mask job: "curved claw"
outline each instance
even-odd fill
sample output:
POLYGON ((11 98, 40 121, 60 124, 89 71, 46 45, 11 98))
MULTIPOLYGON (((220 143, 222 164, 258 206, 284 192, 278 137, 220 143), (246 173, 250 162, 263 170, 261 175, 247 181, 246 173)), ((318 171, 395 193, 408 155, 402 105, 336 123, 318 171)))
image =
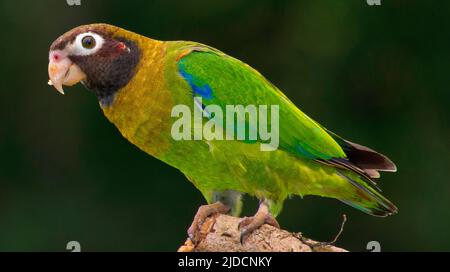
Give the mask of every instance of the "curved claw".
POLYGON ((196 241, 198 236, 197 234, 200 229, 201 226, 204 222, 206 218, 213 214, 218 213, 226 214, 230 209, 228 206, 219 201, 212 204, 200 206, 194 218, 192 223, 187 232, 189 237, 190 238, 192 242, 196 243, 198 241, 196 241))
POLYGON ((240 231, 240 243, 243 244, 248 236, 263 225, 266 224, 273 226, 277 228, 281 228, 279 224, 276 220, 270 213, 267 204, 262 201, 257 212, 253 217, 249 217, 243 218, 241 222, 239 223, 238 228, 240 231))

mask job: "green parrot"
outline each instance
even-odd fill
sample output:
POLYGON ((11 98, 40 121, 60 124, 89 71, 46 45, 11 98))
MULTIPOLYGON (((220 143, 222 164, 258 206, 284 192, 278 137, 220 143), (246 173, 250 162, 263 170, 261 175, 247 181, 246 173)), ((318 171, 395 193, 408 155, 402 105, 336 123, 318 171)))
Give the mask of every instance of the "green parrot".
MULTIPOLYGON (((199 208, 188 231, 189 236, 194 237, 205 218, 214 213, 231 213, 238 216, 242 206, 241 195, 246 194, 257 197, 260 201, 259 209, 254 216, 243 219, 239 227, 243 238, 265 223, 279 227, 275 218, 281 211, 284 200, 292 195, 304 196, 311 195, 334 198, 371 215, 383 217, 397 213, 397 207, 382 196, 374 180, 380 176, 379 171, 396 172, 396 165, 386 156, 366 147, 346 140, 328 130, 313 120, 296 107, 281 91, 252 67, 214 48, 196 42, 180 41, 157 41, 108 24, 92 24, 77 27, 59 37, 50 47, 48 72, 50 78, 49 83, 63 94, 63 85, 71 86, 80 82, 95 94, 107 119, 115 125, 123 136, 143 151, 180 170, 203 195, 207 203, 199 208), (276 128, 277 147, 270 151, 261 151, 261 144, 267 144, 267 139, 246 137, 232 140, 206 139, 182 140, 173 138, 173 126, 179 120, 174 117, 173 110, 178 105, 185 105, 191 112, 202 111, 202 118, 192 121, 193 125, 205 125, 214 118, 207 110, 211 105, 226 112, 228 105, 277 105, 279 119, 278 126, 268 121, 268 127, 276 128)), ((236 118, 237 125, 250 126, 250 117, 246 114, 244 118, 236 118)), ((218 121, 215 128, 225 134, 230 132, 218 121)))

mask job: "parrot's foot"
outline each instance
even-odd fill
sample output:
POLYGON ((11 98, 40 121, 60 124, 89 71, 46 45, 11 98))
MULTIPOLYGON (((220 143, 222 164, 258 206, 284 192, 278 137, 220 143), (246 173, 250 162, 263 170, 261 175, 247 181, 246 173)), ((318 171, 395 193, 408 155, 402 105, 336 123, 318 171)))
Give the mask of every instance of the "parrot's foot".
POLYGON ((265 224, 268 224, 277 228, 281 228, 279 224, 274 217, 270 214, 268 206, 263 200, 259 206, 259 208, 257 212, 254 216, 250 217, 246 217, 242 219, 238 226, 240 233, 240 241, 242 245, 245 241, 245 240, 251 233, 265 224))
POLYGON ((196 243, 197 238, 197 234, 206 218, 213 214, 217 213, 226 214, 230 209, 231 208, 219 201, 212 204, 200 206, 194 218, 192 223, 187 232, 192 242, 196 243))

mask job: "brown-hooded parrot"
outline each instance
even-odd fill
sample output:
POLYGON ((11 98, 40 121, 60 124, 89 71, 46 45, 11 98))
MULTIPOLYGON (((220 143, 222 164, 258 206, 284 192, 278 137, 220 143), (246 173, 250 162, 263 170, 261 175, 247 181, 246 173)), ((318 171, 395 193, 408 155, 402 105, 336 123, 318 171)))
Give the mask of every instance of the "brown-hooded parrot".
MULTIPOLYGON (((143 151, 180 170, 187 178, 204 196, 208 204, 200 207, 187 233, 192 237, 206 217, 216 212, 240 214, 242 193, 257 197, 260 201, 259 209, 254 216, 246 218, 240 223, 241 237, 246 236, 264 223, 279 226, 274 218, 280 213, 284 200, 291 195, 305 196, 312 195, 334 198, 371 215, 383 217, 397 213, 397 208, 381 194, 374 180, 380 176, 379 171, 396 171, 396 165, 384 155, 366 147, 346 140, 328 130, 302 112, 276 87, 252 67, 212 47, 195 42, 181 41, 158 41, 108 24, 92 24, 74 28, 54 41, 50 48, 48 70, 51 84, 62 94, 64 85, 70 86, 80 82, 95 94, 107 119, 114 124, 125 138, 143 151), (191 121, 195 125, 204 125, 214 117, 206 112, 209 105, 225 111, 228 105, 277 105, 279 117, 277 135, 279 143, 276 149, 263 152, 260 147, 264 139, 235 138, 231 140, 214 139, 175 139, 172 132, 174 124, 179 121, 172 112, 177 105, 185 105, 191 112, 202 111, 202 118, 191 121)), ((232 118, 239 124, 249 125, 250 117, 246 114, 244 118, 232 118)), ((229 134, 223 123, 215 122, 215 129, 229 134)))

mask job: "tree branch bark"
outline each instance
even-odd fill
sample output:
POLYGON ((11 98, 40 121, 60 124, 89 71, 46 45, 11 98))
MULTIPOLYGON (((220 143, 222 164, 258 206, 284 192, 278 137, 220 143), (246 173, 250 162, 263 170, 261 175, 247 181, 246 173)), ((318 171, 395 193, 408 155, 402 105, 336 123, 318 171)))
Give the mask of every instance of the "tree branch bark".
POLYGON ((217 214, 207 218, 202 225, 197 238, 198 243, 195 244, 188 238, 183 246, 178 249, 178 252, 346 252, 346 250, 330 245, 311 240, 302 236, 301 233, 292 233, 285 230, 281 230, 266 224, 248 236, 242 245, 239 240, 240 234, 238 230, 239 218, 226 215, 217 214))

